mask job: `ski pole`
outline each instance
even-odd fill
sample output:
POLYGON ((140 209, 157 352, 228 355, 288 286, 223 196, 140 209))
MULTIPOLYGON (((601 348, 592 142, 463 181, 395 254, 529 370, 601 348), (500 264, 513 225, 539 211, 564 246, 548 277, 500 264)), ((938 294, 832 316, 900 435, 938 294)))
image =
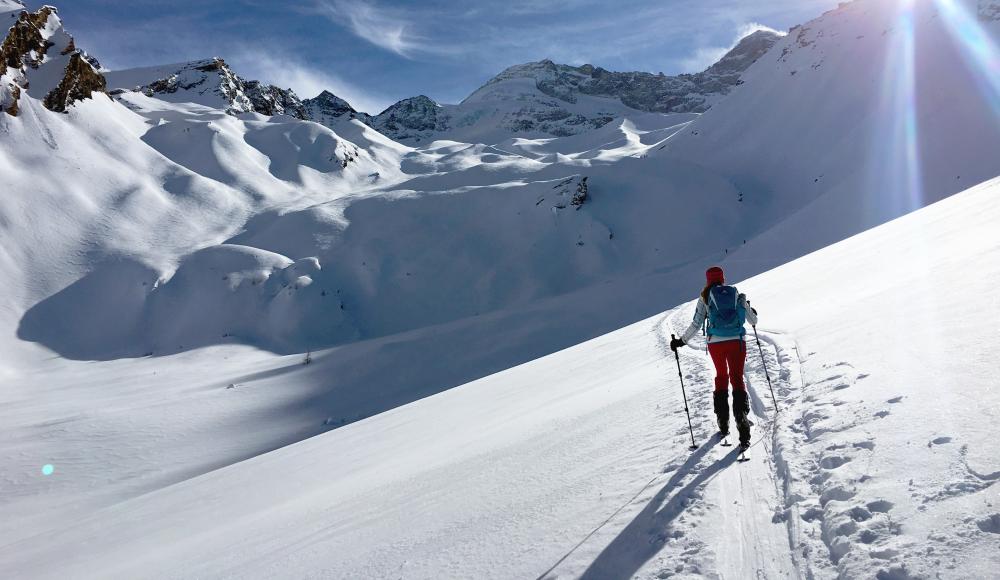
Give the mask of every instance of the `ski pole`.
MULTIPOLYGON (((692 443, 690 449, 694 450, 698 447, 694 440, 693 431, 689 410, 688 402, 686 397, 686 393, 683 381, 683 377, 679 360, 679 355, 676 349, 674 349, 675 358, 677 365, 685 408, 689 425, 689 430, 692 443)), ((674 340, 676 337, 672 334, 670 339, 674 340)))
MULTIPOLYGON (((774 404, 776 413, 778 412, 778 408, 773 388, 767 368, 766 363, 755 325, 752 325, 756 341, 760 354, 763 368, 764 368, 766 380, 767 380, 774 404)), ((747 300, 747 306, 750 307, 750 302, 747 300)))

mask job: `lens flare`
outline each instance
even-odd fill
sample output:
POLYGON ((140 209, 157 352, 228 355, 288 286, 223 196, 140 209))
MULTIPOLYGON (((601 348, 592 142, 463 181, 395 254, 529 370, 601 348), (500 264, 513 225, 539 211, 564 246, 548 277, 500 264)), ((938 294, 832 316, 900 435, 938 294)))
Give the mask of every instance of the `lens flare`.
POLYGON ((945 26, 956 42, 968 67, 976 80, 979 89, 990 104, 996 116, 996 120, 1000 123, 1000 50, 994 40, 973 14, 957 0, 933 0, 945 26))
POLYGON ((43 475, 48 476, 53 475, 55 470, 54 466, 51 464, 47 464, 42 467, 41 471, 43 475))
POLYGON ((917 114, 914 9, 912 0, 901 0, 897 7, 898 13, 884 65, 883 80, 880 99, 879 116, 885 124, 875 132, 874 151, 875 172, 879 177, 876 185, 888 207, 881 209, 890 217, 901 215, 922 207, 924 198, 921 175, 917 114))

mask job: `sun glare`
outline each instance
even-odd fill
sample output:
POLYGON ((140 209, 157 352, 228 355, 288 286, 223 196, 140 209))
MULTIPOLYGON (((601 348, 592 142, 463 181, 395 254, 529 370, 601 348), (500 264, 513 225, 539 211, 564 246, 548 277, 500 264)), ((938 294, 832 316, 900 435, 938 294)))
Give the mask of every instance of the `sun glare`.
POLYGON ((1000 121, 1000 50, 974 14, 970 13, 967 7, 957 0, 933 0, 947 29, 952 36, 968 66, 975 78, 978 88, 989 102, 994 112, 995 120, 1000 121))
POLYGON ((886 192, 887 208, 889 215, 899 215, 917 209, 923 205, 923 193, 920 175, 916 93, 916 80, 914 10, 914 0, 899 0, 897 21, 884 65, 882 79, 880 115, 886 123, 875 133, 876 171, 881 177, 879 187, 886 192))

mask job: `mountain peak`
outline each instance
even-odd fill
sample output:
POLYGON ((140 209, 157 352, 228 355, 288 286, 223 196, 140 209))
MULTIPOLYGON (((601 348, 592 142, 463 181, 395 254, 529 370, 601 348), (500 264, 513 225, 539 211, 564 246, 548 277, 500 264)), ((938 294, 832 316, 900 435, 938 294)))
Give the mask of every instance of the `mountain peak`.
POLYGON ((74 39, 64 30, 56 8, 46 5, 35 12, 28 11, 20 2, 5 1, 0 6, 10 16, 9 29, 0 46, 0 109, 11 115, 18 115, 21 94, 27 93, 43 101, 44 106, 53 111, 64 112, 75 102, 91 97, 94 92, 103 93, 106 88, 105 78, 98 72, 99 64, 76 47, 74 39))
POLYGON ((398 140, 407 139, 415 139, 419 141, 423 132, 434 131, 441 131, 446 129, 446 121, 440 114, 442 106, 425 95, 420 95, 404 99, 392 105, 371 120, 370 124, 377 130, 398 140))
POLYGON ((771 48, 783 35, 777 32, 766 29, 760 29, 744 37, 728 52, 717 62, 706 69, 705 73, 712 74, 725 74, 742 73, 754 62, 771 48))
POLYGON ((231 114, 254 112, 266 115, 284 114, 304 119, 308 117, 302 102, 292 89, 284 89, 255 80, 246 80, 235 73, 222 57, 213 57, 205 59, 176 64, 115 71, 107 74, 109 85, 118 93, 131 90, 172 102, 192 102, 222 109, 231 114))
POLYGON ((306 99, 303 103, 309 119, 325 125, 330 126, 343 118, 352 119, 360 117, 364 120, 368 118, 366 114, 357 112, 348 102, 327 90, 323 90, 320 94, 311 99, 306 99))

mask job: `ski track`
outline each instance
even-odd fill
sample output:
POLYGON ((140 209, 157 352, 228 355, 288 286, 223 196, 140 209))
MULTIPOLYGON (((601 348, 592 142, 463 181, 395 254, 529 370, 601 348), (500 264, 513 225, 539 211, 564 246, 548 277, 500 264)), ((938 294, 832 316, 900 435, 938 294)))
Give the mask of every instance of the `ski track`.
MULTIPOLYGON (((747 463, 735 463, 735 447, 714 449, 700 472, 693 475, 696 482, 704 472, 712 472, 696 496, 703 505, 700 516, 688 523, 688 533, 708 548, 706 562, 694 565, 704 574, 714 574, 721 579, 766 578, 799 578, 797 564, 790 556, 790 530, 780 515, 784 499, 774 453, 774 434, 781 417, 776 415, 759 350, 753 337, 749 335, 747 343, 747 363, 744 376, 750 398, 751 415, 754 425, 747 463)), ((703 391, 695 395, 707 401, 713 384, 714 370, 702 346, 694 355, 689 349, 682 358, 681 365, 694 369, 695 384, 703 391)), ((776 397, 780 389, 777 378, 791 373, 779 372, 780 346, 765 339, 760 342, 771 372, 776 397)), ((660 558, 654 577, 669 577, 672 573, 684 572, 673 560, 660 558)), ((714 430, 713 415, 709 405, 703 405, 698 421, 714 430)), ((735 424, 730 439, 735 444, 735 424)), ((693 560, 701 554, 691 554, 693 560)))
MULTIPOLYGON (((745 379, 751 399, 751 414, 755 423, 747 462, 737 462, 737 446, 723 447, 717 435, 710 396, 714 371, 703 346, 681 350, 681 363, 697 448, 689 451, 690 437, 682 406, 670 414, 680 420, 667 449, 678 450, 658 473, 626 503, 613 512, 556 563, 540 575, 538 580, 561 578, 603 579, 697 577, 725 579, 772 579, 801 577, 802 565, 791 548, 798 533, 793 519, 784 517, 786 478, 780 456, 775 457, 775 416, 757 346, 750 337, 745 379)), ((794 345, 785 338, 762 337, 761 342, 779 403, 795 389, 791 384, 801 376, 799 369, 779 368, 779 362, 797 362, 794 345)), ((669 348, 669 335, 684 326, 694 307, 687 306, 666 314, 655 322, 652 332, 672 372, 667 377, 665 389, 672 391, 679 389, 674 358, 669 348)), ((678 403, 683 404, 680 393, 675 393, 678 403)), ((735 431, 729 441, 735 444, 735 431)))

